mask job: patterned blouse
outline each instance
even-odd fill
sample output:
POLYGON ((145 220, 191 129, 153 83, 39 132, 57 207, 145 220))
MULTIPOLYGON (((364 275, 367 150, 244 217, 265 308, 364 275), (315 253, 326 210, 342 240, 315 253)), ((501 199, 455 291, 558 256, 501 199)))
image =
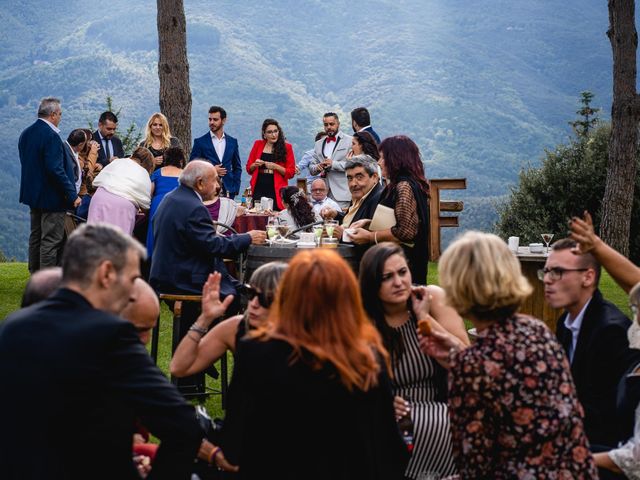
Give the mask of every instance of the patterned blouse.
POLYGON ((449 377, 449 407, 454 454, 461 479, 585 479, 597 478, 597 473, 583 428, 583 410, 577 399, 568 361, 560 344, 543 323, 530 317, 517 316, 494 324, 470 347, 452 356, 452 366, 449 377))

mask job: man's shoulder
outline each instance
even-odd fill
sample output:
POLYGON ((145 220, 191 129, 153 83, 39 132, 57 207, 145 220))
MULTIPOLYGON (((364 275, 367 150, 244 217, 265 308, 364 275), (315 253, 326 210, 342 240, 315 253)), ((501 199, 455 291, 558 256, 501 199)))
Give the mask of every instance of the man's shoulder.
POLYGON ((194 139, 194 143, 197 142, 199 143, 202 142, 206 141, 208 138, 210 141, 211 137, 211 136, 209 131, 204 134, 194 139))
POLYGON ((627 316, 614 304, 603 296, 599 289, 596 290, 586 311, 584 316, 594 320, 603 326, 612 325, 620 325, 626 329, 630 326, 631 322, 627 316))

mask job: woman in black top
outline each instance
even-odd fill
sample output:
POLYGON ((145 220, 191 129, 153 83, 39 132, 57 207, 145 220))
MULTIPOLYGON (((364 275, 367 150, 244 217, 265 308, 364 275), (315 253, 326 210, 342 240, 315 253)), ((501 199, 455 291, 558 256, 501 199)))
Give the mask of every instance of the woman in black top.
POLYGON ((170 130, 167 118, 161 113, 157 112, 150 117, 145 128, 145 139, 138 145, 145 147, 150 150, 154 157, 154 171, 163 166, 163 155, 167 148, 172 147, 181 147, 181 143, 177 138, 172 136, 170 130))

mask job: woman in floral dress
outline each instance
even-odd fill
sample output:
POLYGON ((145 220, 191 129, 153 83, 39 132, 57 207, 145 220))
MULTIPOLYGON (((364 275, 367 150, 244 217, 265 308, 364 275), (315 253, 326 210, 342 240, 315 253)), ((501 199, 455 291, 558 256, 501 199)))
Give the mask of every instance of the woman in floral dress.
POLYGON ((460 478, 467 479, 587 479, 598 478, 583 427, 583 410, 577 399, 568 361, 557 339, 541 321, 515 313, 532 289, 521 273, 519 262, 502 240, 494 235, 469 231, 450 246, 441 258, 439 265, 440 282, 445 291, 448 303, 462 316, 473 323, 478 333, 478 340, 468 348, 450 333, 435 330, 421 340, 422 349, 449 369, 449 408, 454 457, 460 478))

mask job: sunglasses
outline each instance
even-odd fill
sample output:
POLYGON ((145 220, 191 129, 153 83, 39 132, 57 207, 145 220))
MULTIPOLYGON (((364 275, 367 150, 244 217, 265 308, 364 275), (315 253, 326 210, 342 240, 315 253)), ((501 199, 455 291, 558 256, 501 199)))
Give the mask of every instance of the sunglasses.
POLYGON ((273 299, 263 292, 259 292, 253 287, 247 284, 242 286, 243 293, 247 296, 248 301, 253 300, 257 295, 260 306, 267 309, 270 308, 273 299))

